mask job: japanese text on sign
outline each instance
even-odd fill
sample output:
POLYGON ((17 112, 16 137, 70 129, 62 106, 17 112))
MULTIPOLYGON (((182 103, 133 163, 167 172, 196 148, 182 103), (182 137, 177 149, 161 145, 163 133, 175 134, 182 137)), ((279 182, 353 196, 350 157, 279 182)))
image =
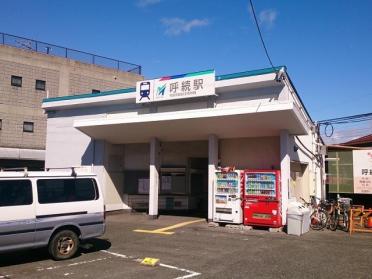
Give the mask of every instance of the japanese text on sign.
POLYGON ((354 193, 365 194, 372 194, 372 150, 353 150, 353 161, 354 183, 354 193))
POLYGON ((161 101, 184 98, 208 96, 215 94, 215 72, 210 70, 211 71, 206 71, 161 78, 159 79, 148 81, 142 81, 137 83, 137 97, 136 102, 141 103, 157 101, 161 101), (148 84, 152 84, 148 90, 148 84))

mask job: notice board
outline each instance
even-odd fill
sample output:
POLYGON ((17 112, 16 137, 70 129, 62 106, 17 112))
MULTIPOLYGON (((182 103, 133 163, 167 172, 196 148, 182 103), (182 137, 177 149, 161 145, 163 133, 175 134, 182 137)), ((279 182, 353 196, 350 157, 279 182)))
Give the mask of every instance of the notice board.
POLYGON ((372 150, 353 150, 353 167, 354 189, 354 194, 372 194, 372 150))

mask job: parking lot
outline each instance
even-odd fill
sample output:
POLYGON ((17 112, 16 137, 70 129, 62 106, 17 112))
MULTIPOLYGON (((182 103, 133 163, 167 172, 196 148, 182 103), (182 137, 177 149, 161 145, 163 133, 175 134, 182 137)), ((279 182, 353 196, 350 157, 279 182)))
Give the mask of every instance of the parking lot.
POLYGON ((162 216, 157 220, 149 220, 147 215, 122 213, 107 216, 107 232, 102 238, 92 240, 81 249, 81 253, 73 259, 58 262, 51 260, 44 249, 0 255, 0 278, 150 278, 318 278, 335 278, 339 276, 343 278, 371 278, 372 235, 364 234, 355 234, 350 237, 347 233, 324 231, 318 232, 312 231, 300 237, 287 235, 281 232, 269 232, 265 230, 243 230, 239 228, 211 227, 203 220, 190 217, 162 216), (147 266, 140 263, 145 257, 158 258, 159 262, 155 267, 147 266))

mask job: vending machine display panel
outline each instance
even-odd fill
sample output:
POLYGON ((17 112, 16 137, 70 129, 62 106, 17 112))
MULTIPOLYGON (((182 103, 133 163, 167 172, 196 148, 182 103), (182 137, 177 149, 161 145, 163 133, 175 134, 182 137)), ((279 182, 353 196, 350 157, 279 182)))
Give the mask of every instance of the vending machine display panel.
POLYGON ((242 196, 241 187, 241 171, 228 171, 230 172, 217 171, 215 174, 214 201, 213 220, 216 222, 220 222, 242 224, 242 213, 241 200, 242 196))
POLYGON ((243 214, 244 224, 247 225, 259 226, 276 227, 282 227, 281 200, 280 175, 280 171, 274 170, 244 170, 244 183, 243 214))

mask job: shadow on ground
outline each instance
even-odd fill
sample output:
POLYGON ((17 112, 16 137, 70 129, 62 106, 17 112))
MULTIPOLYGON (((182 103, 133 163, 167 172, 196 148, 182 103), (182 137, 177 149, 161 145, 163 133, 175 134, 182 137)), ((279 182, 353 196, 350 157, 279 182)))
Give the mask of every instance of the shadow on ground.
MULTIPOLYGON (((25 250, 21 250, 16 252, 4 253, 0 254, 0 267, 3 267, 15 265, 35 262, 47 260, 51 258, 48 252, 47 248, 37 248, 39 249, 25 250)), ((111 242, 105 239, 94 238, 84 242, 79 249, 78 253, 75 256, 75 258, 79 257, 82 253, 87 254, 96 252, 102 250, 108 250, 111 246, 111 242)))

